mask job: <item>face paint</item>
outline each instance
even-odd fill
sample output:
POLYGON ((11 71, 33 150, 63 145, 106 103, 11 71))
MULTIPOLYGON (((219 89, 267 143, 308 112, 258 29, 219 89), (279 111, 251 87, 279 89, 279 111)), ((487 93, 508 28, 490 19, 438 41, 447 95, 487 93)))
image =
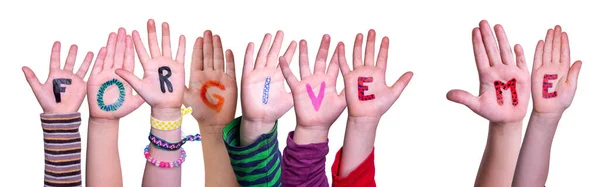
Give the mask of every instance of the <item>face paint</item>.
POLYGON ((224 101, 224 97, 218 94, 212 94, 212 97, 216 99, 216 103, 211 103, 208 99, 206 95, 207 93, 207 89, 211 87, 216 87, 221 90, 225 90, 225 88, 223 84, 217 81, 211 80, 210 80, 203 84, 200 91, 200 96, 203 102, 210 108, 214 110, 215 110, 218 114, 222 108, 224 101))
POLYGON ((543 85, 542 90, 543 98, 552 98, 557 97, 557 93, 556 90, 553 92, 549 93, 549 88, 553 88, 553 84, 548 81, 551 80, 555 80, 558 78, 557 74, 545 74, 543 80, 543 85))
POLYGON ((318 96, 315 96, 315 95, 311 86, 309 85, 311 84, 306 84, 306 88, 308 93, 308 95, 312 102, 313 108, 317 111, 319 110, 322 102, 324 98, 324 93, 326 85, 324 81, 320 84, 320 88, 318 96))
POLYGON ((270 77, 267 77, 265 81, 265 83, 263 89, 262 103, 266 105, 268 102, 269 94, 271 79, 270 77))
POLYGON ((125 99, 125 88, 123 84, 123 83, 116 79, 112 79, 102 84, 99 89, 97 95, 97 103, 101 110, 106 111, 115 111, 122 106, 125 99), (106 89, 111 85, 115 85, 117 86, 119 91, 119 95, 117 101, 114 103, 109 105, 105 105, 103 97, 106 89))
POLYGON ((518 104, 518 95, 516 89, 516 79, 512 78, 514 79, 509 80, 506 84, 501 81, 497 80, 494 82, 495 92, 496 90, 497 101, 499 105, 503 105, 503 98, 502 91, 503 89, 506 90, 510 89, 511 93, 512 101, 512 105, 515 106, 518 104))
POLYGON ((375 99, 375 95, 373 94, 365 95, 364 91, 368 91, 368 86, 364 85, 364 83, 368 83, 373 82, 373 78, 371 77, 358 77, 358 96, 359 100, 364 101, 372 100, 375 99))
POLYGON ((59 93, 62 93, 66 91, 66 87, 61 87, 61 84, 65 85, 69 85, 72 83, 72 79, 60 78, 56 79, 53 79, 53 91, 56 103, 60 103, 61 101, 61 94, 59 93))
POLYGON ((170 67, 166 66, 163 66, 158 69, 159 76, 160 86, 161 91, 164 93, 166 92, 165 88, 165 84, 169 92, 173 93, 173 88, 171 82, 167 79, 172 75, 170 67), (166 74, 162 73, 166 70, 166 74))

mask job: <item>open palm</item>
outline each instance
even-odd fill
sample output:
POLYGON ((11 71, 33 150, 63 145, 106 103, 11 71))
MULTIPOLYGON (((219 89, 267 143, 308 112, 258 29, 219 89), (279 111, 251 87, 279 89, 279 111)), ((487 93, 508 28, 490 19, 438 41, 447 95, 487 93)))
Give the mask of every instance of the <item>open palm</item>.
POLYGON ((530 79, 523 50, 519 44, 515 45, 516 61, 505 33, 501 25, 497 25, 494 27, 499 46, 487 21, 482 21, 477 29, 476 27, 472 32, 474 53, 480 80, 480 86, 479 97, 476 97, 465 91, 461 90, 451 90, 447 95, 449 100, 465 105, 479 115, 493 122, 505 123, 521 121, 525 117, 530 95, 530 79))
POLYGON ((384 114, 393 104, 399 97, 412 78, 413 72, 406 72, 396 81, 392 87, 388 87, 385 81, 385 75, 387 64, 389 40, 386 36, 382 40, 380 49, 375 65, 375 31, 371 30, 368 32, 364 61, 362 55, 363 34, 357 34, 354 45, 353 62, 353 70, 350 70, 345 57, 345 49, 341 42, 338 47, 338 56, 340 65, 340 69, 344 78, 346 100, 348 107, 349 117, 374 117, 378 118, 384 114))
POLYGON ((134 57, 133 44, 131 36, 127 35, 125 29, 120 28, 116 35, 113 31, 109 36, 106 47, 103 47, 98 54, 88 82, 88 102, 91 116, 95 118, 104 119, 119 119, 129 114, 141 106, 145 102, 139 95, 133 95, 132 88, 128 83, 115 74, 115 70, 122 68, 132 72, 134 71, 134 57))
POLYGON ((226 51, 226 58, 223 54, 223 49, 220 37, 207 30, 202 37, 198 37, 194 45, 191 65, 189 87, 184 95, 184 104, 193 108, 193 115, 200 125, 214 125, 223 127, 234 118, 237 102, 237 88, 233 53, 229 50, 226 51))
POLYGON ((561 113, 568 108, 571 104, 575 94, 577 86, 577 80, 581 66, 581 61, 577 61, 570 67, 570 48, 567 34, 563 32, 561 26, 557 26, 553 29, 549 29, 546 36, 545 41, 541 40, 537 43, 534 59, 534 63, 532 73, 532 93, 535 112, 544 113, 561 113))
POLYGON ((150 106, 158 108, 181 108, 185 86, 184 58, 185 54, 185 38, 182 36, 179 37, 179 47, 177 52, 176 61, 173 60, 171 54, 171 46, 169 25, 166 23, 162 23, 162 53, 159 47, 156 34, 156 29, 154 20, 150 19, 147 26, 148 30, 148 38, 151 57, 147 52, 138 32, 133 30, 133 38, 137 54, 144 69, 144 76, 141 80, 131 72, 122 69, 115 72, 129 83, 141 96, 150 106), (161 81, 162 78, 166 81, 161 81))
MULTIPOLYGON (((286 113, 293 105, 293 100, 292 95, 285 90, 284 79, 280 69, 277 67, 279 54, 283 39, 283 32, 278 31, 271 47, 272 36, 266 33, 260 48, 255 62, 253 62, 254 44, 249 42, 246 52, 242 76, 241 92, 242 110, 244 118, 251 121, 261 121, 274 122, 286 113)), ((285 59, 289 62, 292 58, 295 51, 296 43, 292 42, 284 54, 285 59)))
POLYGON ((77 112, 81 105, 86 94, 86 84, 83 79, 87 72, 93 57, 93 52, 88 52, 82 64, 76 74, 73 73, 77 52, 77 45, 71 45, 64 68, 60 70, 60 42, 55 42, 53 45, 51 55, 49 75, 45 83, 41 84, 35 74, 30 68, 25 66, 22 69, 29 84, 45 114, 56 114, 77 112))
POLYGON ((336 88, 337 77, 339 73, 338 59, 337 52, 334 53, 326 73, 326 63, 330 42, 330 35, 324 35, 316 59, 314 73, 311 74, 308 59, 307 44, 305 40, 300 41, 299 61, 301 82, 292 73, 288 63, 285 58, 280 57, 280 67, 287 82, 291 89, 294 101, 294 106, 298 125, 305 127, 313 127, 322 128, 326 130, 331 126, 343 111, 346 106, 344 92, 338 94, 336 88))

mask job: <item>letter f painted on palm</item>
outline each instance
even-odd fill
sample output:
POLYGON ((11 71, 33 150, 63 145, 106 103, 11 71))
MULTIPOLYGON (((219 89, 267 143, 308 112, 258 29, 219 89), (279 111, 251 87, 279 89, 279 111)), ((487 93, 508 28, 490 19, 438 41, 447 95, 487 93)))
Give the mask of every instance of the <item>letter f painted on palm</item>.
POLYGON ((320 84, 320 88, 318 96, 315 96, 315 95, 311 86, 309 85, 311 84, 306 84, 306 88, 308 93, 308 95, 312 102, 313 108, 317 111, 319 110, 324 97, 325 86, 326 86, 325 82, 323 82, 320 84))

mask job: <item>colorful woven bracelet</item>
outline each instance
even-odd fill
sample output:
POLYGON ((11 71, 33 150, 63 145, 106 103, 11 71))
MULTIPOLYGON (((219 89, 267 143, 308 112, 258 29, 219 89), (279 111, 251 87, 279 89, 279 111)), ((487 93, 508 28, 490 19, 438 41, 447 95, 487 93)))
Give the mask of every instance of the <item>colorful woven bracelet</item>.
POLYGON ((152 144, 157 148, 169 151, 175 151, 180 149, 182 145, 189 141, 201 141, 201 137, 200 134, 192 135, 190 135, 183 137, 181 141, 175 143, 169 142, 154 135, 155 134, 150 133, 148 137, 151 143, 152 144))
POLYGON ((149 151, 149 145, 147 145, 144 150, 144 154, 147 161, 151 163, 151 164, 161 168, 171 168, 180 166, 185 160, 185 159, 187 156, 186 151, 185 153, 184 149, 181 149, 181 157, 176 160, 172 162, 159 161, 152 157, 149 151))
MULTIPOLYGON (((175 130, 180 128, 182 123, 182 118, 177 119, 179 120, 173 121, 162 121, 157 119, 153 117, 151 117, 151 124, 152 128, 159 130, 164 130, 166 131, 171 130, 175 130)), ((192 109, 190 108, 181 108, 182 116, 183 116, 192 112, 192 109)))

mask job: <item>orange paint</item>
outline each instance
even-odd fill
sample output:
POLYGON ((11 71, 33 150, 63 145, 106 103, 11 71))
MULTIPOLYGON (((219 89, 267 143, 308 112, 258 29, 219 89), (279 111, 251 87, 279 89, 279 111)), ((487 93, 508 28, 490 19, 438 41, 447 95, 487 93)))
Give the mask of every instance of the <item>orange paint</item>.
POLYGON ((218 94, 212 94, 212 97, 216 99, 218 101, 215 103, 211 103, 206 96, 208 88, 212 87, 216 87, 220 89, 221 90, 225 90, 225 88, 223 84, 217 81, 211 80, 209 80, 202 86, 200 92, 200 96, 202 100, 208 107, 217 111, 217 113, 220 112, 223 106, 224 102, 224 97, 218 94))

